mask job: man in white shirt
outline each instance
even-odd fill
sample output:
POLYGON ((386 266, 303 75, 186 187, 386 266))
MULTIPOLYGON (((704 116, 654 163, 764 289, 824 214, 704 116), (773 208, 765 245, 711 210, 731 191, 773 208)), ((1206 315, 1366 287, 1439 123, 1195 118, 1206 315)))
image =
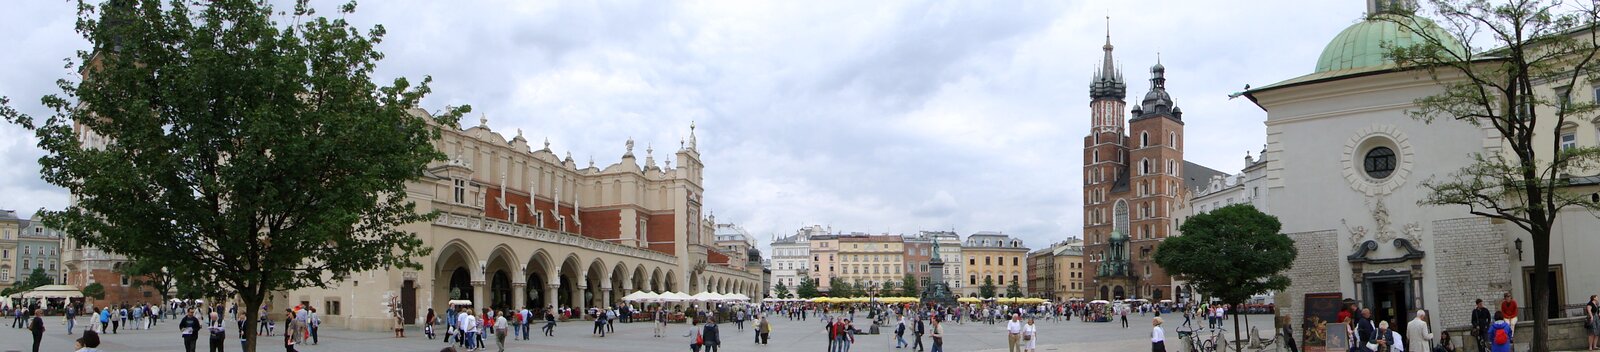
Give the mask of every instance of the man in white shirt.
POLYGON ((458 327, 463 333, 463 347, 469 351, 475 350, 477 338, 475 331, 476 328, 475 319, 472 315, 469 310, 464 310, 458 314, 457 323, 458 327))
POLYGON ((1007 322, 1008 340, 1008 352, 1019 352, 1021 351, 1019 343, 1022 332, 1023 326, 1019 315, 1013 314, 1011 320, 1007 322))
POLYGON ((1407 333, 1409 336, 1405 345, 1409 346, 1416 351, 1426 351, 1434 336, 1429 328, 1429 324, 1427 320, 1427 314, 1425 310, 1418 310, 1415 317, 1407 326, 1407 333))

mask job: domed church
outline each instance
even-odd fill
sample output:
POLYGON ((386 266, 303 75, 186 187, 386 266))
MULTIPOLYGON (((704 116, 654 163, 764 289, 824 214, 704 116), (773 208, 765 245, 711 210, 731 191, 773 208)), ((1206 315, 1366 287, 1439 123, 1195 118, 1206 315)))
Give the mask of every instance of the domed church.
MULTIPOLYGON (((1418 44, 1420 35, 1393 22, 1397 18, 1411 22, 1416 4, 1403 0, 1366 0, 1366 19, 1333 36, 1308 74, 1246 91, 1244 95, 1265 111, 1268 202, 1283 226, 1281 231, 1295 241, 1299 254, 1289 272, 1291 287, 1275 296, 1279 314, 1288 315, 1298 335, 1302 326, 1332 321, 1341 300, 1352 300, 1401 332, 1418 309, 1428 309, 1433 332, 1469 325, 1474 300, 1483 299, 1490 308, 1498 305, 1503 294, 1510 293, 1528 310, 1533 252, 1521 244, 1532 240, 1517 226, 1472 214, 1464 207, 1420 205, 1431 191, 1421 184, 1431 179, 1445 179, 1474 161, 1474 154, 1503 153, 1497 132, 1464 122, 1442 119, 1429 124, 1407 114, 1418 107, 1415 100, 1444 92, 1441 83, 1462 79, 1442 69, 1435 78, 1424 70, 1403 68, 1384 57, 1385 47, 1418 44)), ((1551 291, 1554 317, 1562 317, 1560 305, 1582 304, 1592 292, 1600 292, 1600 279, 1577 268, 1600 267, 1600 256, 1587 255, 1600 246, 1600 236, 1593 236, 1592 229, 1600 227, 1593 214, 1577 209, 1561 213, 1564 222, 1553 232, 1551 291)), ((1596 121, 1576 121, 1560 137, 1593 146, 1600 140, 1596 121)), ((1535 86, 1537 94, 1570 94, 1572 99, 1596 99, 1600 81, 1580 87, 1535 86)), ((1416 19, 1439 37, 1451 38, 1444 30, 1425 19, 1416 19)), ((1471 50, 1461 43, 1447 42, 1442 50, 1471 50)))

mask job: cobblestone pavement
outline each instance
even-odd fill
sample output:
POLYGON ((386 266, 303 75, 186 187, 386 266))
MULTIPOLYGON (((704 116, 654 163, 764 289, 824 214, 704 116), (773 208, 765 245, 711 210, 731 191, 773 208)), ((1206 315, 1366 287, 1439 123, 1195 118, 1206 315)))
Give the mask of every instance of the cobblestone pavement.
MULTIPOLYGON (((688 351, 688 339, 683 337, 688 325, 670 323, 666 337, 653 337, 653 323, 617 323, 614 333, 602 338, 591 334, 593 323, 575 321, 559 324, 554 337, 537 336, 537 329, 530 340, 507 341, 507 351, 688 351)), ((1123 328, 1117 323, 1092 323, 1073 321, 1039 321, 1039 351, 1149 351, 1150 317, 1130 317, 1130 328, 1123 328)), ((781 317, 773 320, 774 331, 769 345, 758 345, 753 342, 753 333, 748 325, 742 332, 732 323, 719 324, 723 338, 722 351, 825 351, 827 345, 821 320, 792 321, 781 317)), ((437 351, 446 346, 442 339, 428 340, 417 327, 406 331, 407 338, 395 338, 386 333, 327 329, 320 331, 321 345, 298 345, 299 351, 437 351)), ((119 334, 102 335, 102 351, 182 351, 182 342, 174 321, 166 321, 153 330, 121 330, 119 334)), ((990 324, 969 323, 946 325, 945 351, 1006 351, 1005 323, 990 324)), ((71 351, 77 335, 67 335, 60 317, 47 318, 47 330, 40 351, 71 351)), ((859 335, 851 351, 895 351, 891 326, 884 326, 880 335, 859 335)), ((0 327, 0 351, 28 351, 31 347, 31 337, 26 330, 0 327)), ((1181 316, 1169 321, 1167 331, 1170 351, 1180 351, 1174 326, 1181 322, 1181 316)), ((261 351, 282 351, 281 337, 262 338, 261 351)), ((224 351, 241 351, 235 330, 230 328, 224 351)), ((1269 322, 1269 316, 1253 316, 1250 322, 1269 322)), ((208 342, 202 336, 197 349, 204 351, 208 342)), ((866 329, 866 325, 857 323, 858 328, 866 329)), ((487 345, 494 347, 492 339, 487 345)))

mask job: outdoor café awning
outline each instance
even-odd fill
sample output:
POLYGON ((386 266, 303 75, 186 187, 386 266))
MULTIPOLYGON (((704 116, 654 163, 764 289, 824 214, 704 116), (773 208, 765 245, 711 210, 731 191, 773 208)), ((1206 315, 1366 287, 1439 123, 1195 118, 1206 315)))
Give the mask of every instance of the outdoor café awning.
POLYGON ((83 296, 80 290, 75 287, 67 285, 46 285, 18 294, 14 294, 12 298, 30 299, 31 298, 82 298, 83 296))

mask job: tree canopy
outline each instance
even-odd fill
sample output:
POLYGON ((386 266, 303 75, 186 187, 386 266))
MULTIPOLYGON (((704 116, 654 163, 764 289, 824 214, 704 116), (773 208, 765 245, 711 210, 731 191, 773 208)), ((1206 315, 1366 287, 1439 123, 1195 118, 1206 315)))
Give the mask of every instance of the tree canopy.
POLYGON ((807 298, 805 299, 814 298, 820 296, 817 285, 816 279, 808 277, 803 277, 799 285, 797 285, 796 294, 799 298, 807 298))
MULTIPOLYGON (((40 160, 42 178, 75 194, 77 201, 64 210, 42 213, 44 223, 67 233, 81 244, 167 268, 175 282, 240 297, 251 325, 268 293, 307 287, 325 287, 357 272, 396 267, 421 268, 414 258, 431 253, 419 238, 398 225, 430 221, 435 214, 418 212, 406 196, 405 183, 417 179, 426 165, 444 157, 432 144, 439 136, 438 126, 453 126, 468 107, 453 108, 431 115, 411 111, 430 90, 426 78, 416 85, 400 77, 380 87, 371 75, 383 54, 376 50, 386 31, 381 25, 362 32, 341 18, 354 12, 354 2, 339 7, 339 18, 319 17, 305 0, 280 13, 267 2, 240 0, 171 3, 157 0, 123 0, 95 4, 80 2, 76 30, 92 47, 72 61, 85 77, 57 82, 63 92, 41 99, 54 113, 41 119, 21 113, 0 97, 0 117, 34 131, 45 154, 40 160)), ((246 329, 247 350, 255 350, 254 330, 246 329)))
POLYGON ((979 296, 985 298, 989 298, 996 297, 997 289, 994 282, 993 278, 990 276, 985 276, 983 281, 979 288, 979 296))
POLYGON ((1007 297, 1022 297, 1025 295, 1022 291, 1018 282, 1014 280, 1007 285, 1006 292, 1007 297))
POLYGON ((777 283, 773 289, 774 298, 790 298, 791 294, 788 287, 784 283, 777 283))
POLYGON ((910 297, 920 297, 918 281, 916 277, 910 274, 905 274, 902 279, 902 282, 900 286, 902 291, 900 295, 910 297))
POLYGON ((1291 265, 1298 252, 1291 239, 1279 233, 1281 224, 1276 217, 1262 213, 1250 204, 1234 204, 1190 217, 1180 228, 1181 235, 1164 239, 1157 248, 1154 259, 1156 263, 1173 275, 1184 277, 1200 293, 1229 304, 1243 304, 1253 295, 1288 288, 1291 279, 1283 274, 1291 265))

